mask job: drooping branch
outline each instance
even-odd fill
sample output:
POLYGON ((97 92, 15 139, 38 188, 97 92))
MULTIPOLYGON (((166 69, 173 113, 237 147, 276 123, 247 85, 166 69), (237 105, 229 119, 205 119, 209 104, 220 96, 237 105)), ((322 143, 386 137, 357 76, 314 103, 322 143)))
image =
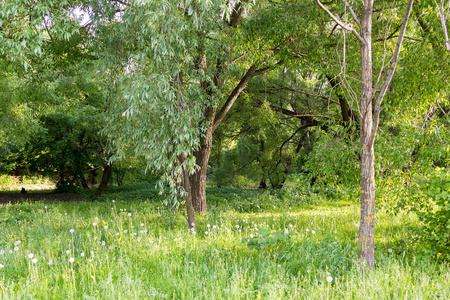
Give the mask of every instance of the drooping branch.
POLYGON ((341 27, 346 30, 353 33, 363 44, 367 44, 367 43, 364 39, 356 30, 351 24, 346 24, 344 23, 336 16, 322 4, 320 0, 316 0, 317 4, 341 27))
MULTIPOLYGON (((378 128, 379 120, 379 115, 381 111, 381 105, 382 101, 393 78, 398 60, 403 41, 407 26, 408 21, 411 13, 414 2, 414 0, 408 0, 405 11, 402 24, 394 53, 392 57, 392 60, 388 75, 382 87, 375 103, 374 112, 374 116, 373 131, 375 134, 378 128)), ((376 137, 374 134, 372 138, 376 137)))

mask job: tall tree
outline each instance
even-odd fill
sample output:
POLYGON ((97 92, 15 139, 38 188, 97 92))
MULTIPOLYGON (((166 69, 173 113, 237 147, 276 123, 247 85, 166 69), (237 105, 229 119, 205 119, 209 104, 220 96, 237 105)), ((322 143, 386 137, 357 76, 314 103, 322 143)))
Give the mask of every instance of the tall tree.
POLYGON ((359 27, 359 32, 355 29, 353 24, 344 22, 336 15, 329 10, 320 0, 316 0, 319 6, 343 29, 353 33, 359 39, 360 53, 361 93, 359 103, 360 125, 361 173, 361 215, 359 231, 360 257, 364 259, 370 268, 374 268, 375 212, 375 176, 374 165, 375 161, 374 144, 378 128, 382 101, 393 78, 414 0, 409 0, 406 6, 402 23, 395 48, 390 60, 385 65, 383 59, 383 65, 376 81, 373 80, 373 58, 372 45, 373 45, 372 22, 374 11, 374 0, 368 0, 363 2, 359 16, 361 20, 346 0, 343 0, 346 9, 348 9, 353 18, 355 24, 359 27))

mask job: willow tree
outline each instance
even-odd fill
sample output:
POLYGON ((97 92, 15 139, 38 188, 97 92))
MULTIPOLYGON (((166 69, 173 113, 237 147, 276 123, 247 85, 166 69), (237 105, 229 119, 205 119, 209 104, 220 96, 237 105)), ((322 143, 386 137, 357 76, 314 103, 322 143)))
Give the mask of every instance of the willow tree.
POLYGON ((402 23, 398 33, 398 38, 392 53, 388 54, 389 45, 388 41, 389 31, 386 31, 382 38, 384 47, 384 51, 378 77, 374 81, 373 54, 372 48, 374 41, 374 37, 372 31, 374 11, 374 0, 363 1, 358 7, 359 11, 346 0, 341 1, 346 13, 352 16, 352 21, 343 21, 320 1, 316 0, 317 4, 322 8, 335 23, 346 31, 351 33, 359 40, 360 60, 360 83, 361 81, 359 104, 360 126, 360 140, 361 162, 360 166, 361 174, 360 180, 361 188, 361 213, 359 231, 360 257, 365 260, 370 268, 374 268, 375 202, 375 175, 374 166, 375 160, 374 145, 379 123, 382 102, 394 75, 407 26, 414 0, 409 0, 405 8, 402 23))
POLYGON ((117 147, 125 151, 126 145, 132 145, 137 154, 145 156, 149 168, 163 171, 163 178, 172 186, 173 196, 189 196, 196 212, 206 211, 206 178, 212 145, 213 134, 252 78, 282 64, 284 55, 303 57, 295 49, 295 36, 270 24, 270 19, 259 17, 261 7, 272 5, 271 1, 255 5, 250 1, 172 1, 131 1, 124 3, 119 16, 98 28, 100 37, 102 31, 111 30, 110 40, 102 51, 111 52, 110 58, 124 57, 120 63, 126 71, 121 80, 121 92, 116 99, 108 132, 115 140, 117 147), (282 50, 289 46, 292 53, 282 50))

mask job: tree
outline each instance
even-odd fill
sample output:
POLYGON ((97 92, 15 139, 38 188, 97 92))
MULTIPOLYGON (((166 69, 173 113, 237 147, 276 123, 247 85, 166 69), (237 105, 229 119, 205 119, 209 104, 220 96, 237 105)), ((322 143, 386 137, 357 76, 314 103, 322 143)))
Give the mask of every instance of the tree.
POLYGON ((359 39, 360 50, 361 94, 359 103, 360 127, 361 169, 361 214, 359 234, 360 253, 360 257, 364 259, 370 268, 374 267, 375 202, 375 178, 374 165, 375 159, 374 148, 374 144, 378 128, 382 101, 392 80, 396 67, 414 0, 409 0, 406 6, 402 24, 399 32, 397 41, 394 52, 387 64, 383 64, 376 82, 373 81, 373 60, 372 45, 373 41, 372 30, 372 20, 374 12, 374 0, 364 1, 361 9, 360 20, 352 8, 346 0, 343 0, 345 6, 350 12, 354 21, 359 27, 359 33, 351 24, 343 22, 318 0, 316 0, 319 6, 343 29, 353 33, 359 39))
MULTIPOLYGON (((130 2, 124 5, 120 20, 113 25, 117 43, 111 49, 124 58, 121 63, 127 68, 126 76, 122 83, 122 90, 113 108, 116 112, 110 123, 110 134, 121 132, 115 139, 119 150, 127 144, 132 144, 138 154, 145 156, 149 167, 166 171, 164 177, 176 192, 176 182, 181 183, 181 172, 186 165, 190 174, 189 182, 193 205, 197 212, 206 211, 206 176, 212 145, 213 135, 248 83, 255 77, 282 63, 284 58, 303 57, 297 51, 296 39, 287 32, 271 26, 267 17, 274 17, 281 24, 282 17, 272 11, 280 12, 284 8, 270 2, 254 5, 246 1, 226 5, 221 1, 199 1, 189 2, 169 1, 162 3, 152 1, 144 4, 130 2), (289 45, 294 55, 284 49, 289 45), (263 24, 264 31, 257 27, 263 24)), ((287 24, 291 33, 295 29, 294 24, 287 24)))

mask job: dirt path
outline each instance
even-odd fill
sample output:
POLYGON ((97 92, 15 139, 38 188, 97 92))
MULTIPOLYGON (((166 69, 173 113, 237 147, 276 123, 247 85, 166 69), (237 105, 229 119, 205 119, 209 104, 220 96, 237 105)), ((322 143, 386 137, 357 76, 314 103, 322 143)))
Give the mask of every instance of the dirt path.
POLYGON ((69 194, 45 193, 28 193, 22 194, 19 192, 0 192, 0 203, 15 203, 25 201, 36 201, 47 200, 64 202, 69 201, 79 201, 83 199, 83 195, 69 194))

